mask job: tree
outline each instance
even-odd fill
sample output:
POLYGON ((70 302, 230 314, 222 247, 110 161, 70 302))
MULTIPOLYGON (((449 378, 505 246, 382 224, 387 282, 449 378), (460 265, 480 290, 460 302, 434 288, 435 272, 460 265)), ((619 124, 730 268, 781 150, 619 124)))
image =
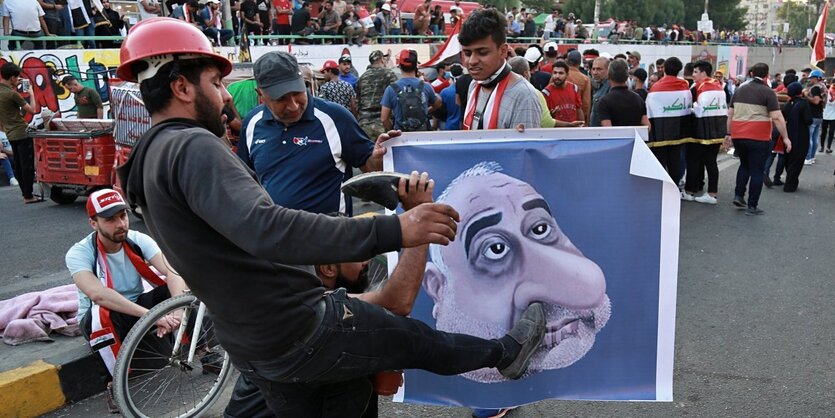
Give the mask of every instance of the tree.
POLYGON ((501 12, 506 10, 509 11, 514 7, 519 7, 521 3, 520 0, 495 0, 490 2, 492 4, 496 7, 497 10, 501 12))
MULTIPOLYGON (((602 0, 600 18, 605 20, 611 17, 616 17, 620 20, 636 20, 642 25, 670 25, 683 22, 686 28, 695 29, 704 11, 704 5, 703 1, 667 0, 602 0)), ((709 14, 714 23, 714 27, 725 27, 741 29, 745 26, 744 21, 745 10, 738 7, 741 0, 711 0, 709 14)), ((573 12, 585 22, 591 22, 593 15, 594 1, 584 0, 566 0, 562 13, 573 12)))
MULTIPOLYGON (((740 0, 710 0, 708 13, 715 29, 728 28, 735 30, 743 30, 746 25, 744 21, 745 9, 739 7, 740 0)), ((704 11, 704 4, 700 1, 684 2, 685 12, 684 23, 687 28, 695 28, 704 11)))
POLYGON ((789 24, 789 31, 786 35, 791 38, 798 39, 802 39, 806 37, 807 29, 812 28, 817 22, 816 7, 807 3, 799 2, 786 2, 777 10, 777 17, 783 20, 789 24))
POLYGON ((550 13, 552 9, 556 6, 555 2, 551 0, 523 0, 522 5, 527 8, 528 11, 535 10, 536 14, 545 13, 550 13))

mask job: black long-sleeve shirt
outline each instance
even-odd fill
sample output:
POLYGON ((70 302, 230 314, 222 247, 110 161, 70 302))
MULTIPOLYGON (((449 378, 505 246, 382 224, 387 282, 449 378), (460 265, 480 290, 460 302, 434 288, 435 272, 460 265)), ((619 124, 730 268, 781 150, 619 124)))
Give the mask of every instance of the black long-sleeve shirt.
POLYGON ((180 119, 157 133, 154 128, 141 138, 127 164, 120 171, 129 201, 140 206, 149 230, 174 268, 179 272, 191 289, 209 308, 221 343, 230 354, 240 360, 259 360, 272 358, 288 349, 310 324, 314 317, 312 308, 326 291, 310 265, 365 260, 377 254, 399 249, 402 241, 398 217, 382 216, 370 218, 338 218, 298 211, 276 206, 248 168, 215 136, 192 121, 180 119))

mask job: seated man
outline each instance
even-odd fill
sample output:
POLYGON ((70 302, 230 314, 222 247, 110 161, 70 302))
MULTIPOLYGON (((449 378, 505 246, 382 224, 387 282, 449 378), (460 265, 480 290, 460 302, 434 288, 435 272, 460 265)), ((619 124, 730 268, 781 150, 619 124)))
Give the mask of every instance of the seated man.
MULTIPOLYGON (((87 202, 87 212, 93 232, 72 246, 65 256, 66 264, 79 291, 79 328, 93 350, 98 352, 111 375, 121 342, 139 318, 155 305, 172 296, 180 295, 187 288, 183 279, 169 267, 168 263, 154 240, 145 234, 129 230, 128 208, 120 194, 113 189, 102 189, 90 195, 87 202), (144 292, 142 278, 156 287, 152 290, 144 292), (147 266, 147 261, 156 269, 157 273, 147 266)), ((163 336, 179 327, 179 319, 166 315, 156 323, 163 336)), ((113 403, 110 388, 108 383, 108 403, 112 412, 116 409, 113 403)))
MULTIPOLYGON (((404 249, 400 255, 398 264, 380 290, 372 290, 368 275, 369 261, 318 265, 315 270, 324 287, 332 291, 344 288, 351 296, 382 307, 397 315, 405 316, 410 314, 421 285, 428 254, 428 244, 417 247, 404 249)), ((242 375, 236 383, 232 397, 224 412, 224 418, 266 418, 275 416, 269 409, 265 399, 256 386, 242 375)), ((371 379, 363 378, 352 382, 341 382, 341 388, 325 388, 319 391, 318 396, 328 395, 329 397, 336 393, 353 398, 355 402, 345 402, 340 412, 341 416, 377 417, 377 398, 372 394, 371 379), (362 409, 351 410, 352 405, 362 409)), ((419 177, 415 171, 411 176, 408 189, 401 184, 399 192, 404 211, 425 202, 432 202, 434 182, 428 179, 427 172, 419 177)))

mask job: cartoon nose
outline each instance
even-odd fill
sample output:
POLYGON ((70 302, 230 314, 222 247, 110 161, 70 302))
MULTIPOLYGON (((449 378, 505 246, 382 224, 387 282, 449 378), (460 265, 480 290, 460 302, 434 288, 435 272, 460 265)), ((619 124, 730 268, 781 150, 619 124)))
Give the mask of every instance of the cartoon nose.
POLYGON ((517 309, 524 310, 531 303, 539 301, 548 304, 554 304, 570 309, 578 310, 595 308, 603 299, 606 289, 605 277, 599 266, 591 260, 581 254, 544 246, 527 251, 521 275, 520 282, 514 294, 514 303, 517 309))

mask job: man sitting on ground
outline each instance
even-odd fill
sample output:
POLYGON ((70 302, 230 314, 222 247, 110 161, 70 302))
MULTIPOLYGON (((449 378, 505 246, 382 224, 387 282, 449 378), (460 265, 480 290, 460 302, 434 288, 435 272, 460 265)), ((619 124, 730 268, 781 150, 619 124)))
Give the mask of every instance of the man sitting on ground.
MULTIPOLYGON (((185 281, 173 271, 155 241, 143 233, 129 230, 128 207, 118 192, 111 189, 102 189, 89 196, 86 207, 90 225, 94 231, 72 246, 66 255, 65 262, 78 289, 79 303, 79 328, 93 350, 98 352, 111 375, 114 371, 115 361, 121 342, 135 324, 149 309, 172 296, 180 295, 186 288, 185 281), (156 287, 146 292, 143 287, 142 279, 156 287), (148 267, 148 261, 156 271, 148 267)), ((175 330, 180 324, 179 319, 167 314, 155 323, 163 335, 175 330)), ((108 383, 108 402, 111 412, 119 412, 112 400, 111 389, 108 383)), ((152 347, 162 341, 157 339, 144 342, 152 347)))

